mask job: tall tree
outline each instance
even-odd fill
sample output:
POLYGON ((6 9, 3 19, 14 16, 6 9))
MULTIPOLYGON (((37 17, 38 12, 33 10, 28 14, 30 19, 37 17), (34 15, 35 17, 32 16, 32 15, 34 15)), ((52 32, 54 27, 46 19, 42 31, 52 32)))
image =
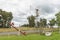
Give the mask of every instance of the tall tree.
POLYGON ((8 24, 9 26, 9 21, 10 23, 13 17, 11 12, 7 12, 2 10, 1 8, 0 10, 0 15, 2 15, 3 23, 4 27, 9 27, 8 24))
POLYGON ((40 25, 41 27, 45 27, 47 24, 47 20, 45 19, 40 19, 40 25))
POLYGON ((60 12, 59 12, 55 15, 56 17, 56 21, 58 26, 59 32, 60 34, 60 12))
POLYGON ((50 22, 50 26, 54 26, 56 23, 55 19, 53 19, 48 22, 50 22))
POLYGON ((59 12, 55 15, 56 17, 56 21, 59 27, 60 25, 60 12, 59 12))
POLYGON ((30 16, 27 18, 29 23, 30 28, 31 27, 34 27, 35 25, 35 18, 32 14, 32 16, 30 16))

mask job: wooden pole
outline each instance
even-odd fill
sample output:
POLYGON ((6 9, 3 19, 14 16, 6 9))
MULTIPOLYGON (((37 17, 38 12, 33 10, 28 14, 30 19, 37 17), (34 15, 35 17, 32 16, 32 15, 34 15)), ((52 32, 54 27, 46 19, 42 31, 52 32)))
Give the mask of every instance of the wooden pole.
POLYGON ((24 35, 26 35, 26 32, 23 32, 14 26, 14 23, 9 23, 11 24, 9 25, 18 31, 18 35, 20 35, 20 33, 24 35))

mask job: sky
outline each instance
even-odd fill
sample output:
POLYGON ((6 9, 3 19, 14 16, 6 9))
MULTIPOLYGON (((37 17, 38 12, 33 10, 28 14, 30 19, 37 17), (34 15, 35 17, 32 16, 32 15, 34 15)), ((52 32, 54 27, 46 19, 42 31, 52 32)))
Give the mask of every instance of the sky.
POLYGON ((38 17, 43 18, 47 18, 45 19, 49 20, 53 18, 55 18, 55 14, 60 11, 60 0, 0 0, 0 9, 1 9, 5 11, 12 12, 13 16, 12 22, 14 22, 16 26, 23 25, 23 24, 27 24, 28 23, 27 18, 29 16, 34 15, 35 17, 35 11, 36 13, 35 9, 39 9, 39 14, 40 16, 38 17))

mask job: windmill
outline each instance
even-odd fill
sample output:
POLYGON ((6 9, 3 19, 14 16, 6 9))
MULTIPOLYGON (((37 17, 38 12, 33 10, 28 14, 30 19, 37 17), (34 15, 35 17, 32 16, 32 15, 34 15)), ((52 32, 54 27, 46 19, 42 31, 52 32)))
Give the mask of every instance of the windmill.
POLYGON ((38 27, 38 24, 37 23, 39 19, 38 20, 39 14, 39 12, 38 14, 39 9, 36 9, 36 13, 35 20, 35 27, 38 27))

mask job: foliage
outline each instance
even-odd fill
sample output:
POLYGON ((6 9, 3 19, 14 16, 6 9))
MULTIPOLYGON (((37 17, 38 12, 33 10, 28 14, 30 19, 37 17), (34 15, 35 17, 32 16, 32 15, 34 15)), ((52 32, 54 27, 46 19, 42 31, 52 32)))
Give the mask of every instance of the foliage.
POLYGON ((56 22, 55 19, 51 19, 53 20, 50 20, 50 26, 54 26, 56 22))
POLYGON ((40 26, 43 27, 47 25, 47 20, 45 19, 40 19, 40 26))
POLYGON ((32 14, 32 16, 30 16, 27 18, 29 23, 30 28, 31 27, 34 27, 35 25, 35 18, 32 14))
POLYGON ((29 27, 29 24, 24 24, 22 25, 20 26, 22 27, 29 27))
POLYGON ((7 12, 2 10, 1 8, 0 11, 0 15, 2 15, 3 23, 3 27, 9 27, 9 23, 7 23, 11 21, 13 17, 11 12, 7 12), (7 25, 6 26, 6 24, 7 24, 7 25))
POLYGON ((60 25, 60 12, 59 12, 55 15, 56 17, 56 21, 59 27, 60 25))

